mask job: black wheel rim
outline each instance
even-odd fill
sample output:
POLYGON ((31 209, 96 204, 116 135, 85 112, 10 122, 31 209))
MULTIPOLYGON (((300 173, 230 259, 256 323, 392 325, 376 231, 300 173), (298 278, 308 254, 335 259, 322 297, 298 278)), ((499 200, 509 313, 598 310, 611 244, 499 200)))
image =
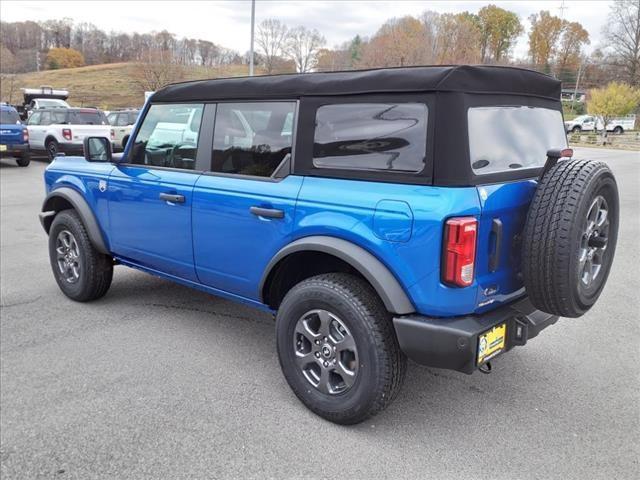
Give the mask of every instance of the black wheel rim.
POLYGON ((57 264, 60 275, 65 282, 73 284, 77 283, 80 277, 80 254, 78 245, 76 240, 72 233, 67 230, 61 230, 56 239, 56 256, 57 264))
POLYGON ((599 194, 593 201, 590 206, 587 215, 584 229, 581 238, 581 245, 579 253, 579 261, 580 283, 583 288, 590 288, 602 275, 604 260, 604 256, 607 248, 609 237, 609 208, 606 199, 599 194))
POLYGON ((346 392, 353 386, 358 374, 358 354, 355 340, 344 324, 335 314, 323 309, 315 309, 306 313, 298 320, 294 330, 293 343, 296 364, 307 381, 320 392, 329 395, 334 395, 346 392))
POLYGON ((47 152, 50 160, 52 160, 56 157, 57 153, 57 147, 55 143, 52 142, 48 144, 47 148, 47 152))

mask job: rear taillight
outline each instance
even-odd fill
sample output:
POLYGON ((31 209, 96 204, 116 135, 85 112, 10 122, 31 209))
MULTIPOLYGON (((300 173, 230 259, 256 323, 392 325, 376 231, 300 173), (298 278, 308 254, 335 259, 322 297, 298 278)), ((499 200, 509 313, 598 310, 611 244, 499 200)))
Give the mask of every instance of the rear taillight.
POLYGON ((443 263, 442 278, 443 282, 453 286, 466 287, 473 283, 475 264, 477 231, 478 221, 473 217, 460 217, 447 220, 445 226, 443 254, 443 263))
POLYGON ((23 140, 24 143, 27 143, 29 140, 29 134, 27 129, 26 128, 22 130, 23 140))
POLYGON ((62 135, 66 140, 71 141, 72 139, 72 133, 71 129, 68 129, 66 128, 62 130, 62 135))
POLYGON ((115 139, 115 133, 114 129, 110 129, 110 137, 112 141, 115 139))

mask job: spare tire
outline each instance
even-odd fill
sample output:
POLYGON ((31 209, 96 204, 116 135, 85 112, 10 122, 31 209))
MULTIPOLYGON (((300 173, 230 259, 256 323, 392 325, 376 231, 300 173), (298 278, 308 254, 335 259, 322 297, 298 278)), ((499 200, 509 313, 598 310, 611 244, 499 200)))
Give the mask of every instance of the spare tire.
POLYGON ((599 297, 606 282, 614 256, 618 231, 619 205, 617 185, 610 168, 603 162, 582 160, 578 161, 560 161, 546 173, 539 183, 530 207, 523 232, 522 268, 524 284, 532 304, 540 310, 563 317, 579 317, 591 308, 599 297))

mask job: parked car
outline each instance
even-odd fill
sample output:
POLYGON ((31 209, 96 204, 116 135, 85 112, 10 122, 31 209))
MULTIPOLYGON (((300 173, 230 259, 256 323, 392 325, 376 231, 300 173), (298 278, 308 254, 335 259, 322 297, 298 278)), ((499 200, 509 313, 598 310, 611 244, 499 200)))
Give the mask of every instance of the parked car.
POLYGON ((400 390, 408 357, 424 365, 463 372, 490 371, 492 359, 517 346, 523 346, 561 317, 580 317, 594 305, 604 287, 615 252, 619 212, 616 182, 609 168, 601 162, 571 160, 562 119, 559 81, 538 72, 504 67, 441 66, 210 80, 170 85, 156 92, 146 105, 123 154, 113 154, 105 138, 85 138, 85 157, 58 157, 45 171, 46 196, 39 219, 49 236, 49 255, 54 278, 65 295, 81 303, 99 298, 107 293, 117 263, 276 314, 276 347, 283 374, 297 397, 312 411, 333 422, 351 424, 367 419, 387 406, 400 390))
POLYGON ((29 166, 30 160, 30 156, 28 140, 28 129, 22 124, 17 111, 14 107, 4 104, 0 104, 0 158, 11 157, 15 158, 17 165, 23 167, 29 166))
POLYGON ((114 150, 124 149, 128 140, 139 113, 139 110, 133 109, 126 110, 116 111, 111 112, 107 115, 108 123, 112 126, 111 131, 111 139, 114 150))
POLYGON ((50 86, 42 86, 38 88, 22 88, 23 96, 23 103, 17 106, 18 112, 22 120, 26 121, 34 110, 46 108, 69 108, 69 105, 66 101, 69 96, 68 90, 58 89, 54 89, 50 86))
MULTIPOLYGON (((577 133, 584 131, 592 131, 595 129, 602 132, 603 127, 603 123, 602 119, 594 115, 581 115, 571 120, 565 122, 565 128, 566 132, 577 133)), ((628 130, 633 130, 635 126, 635 115, 629 115, 629 116, 612 119, 607 125, 607 131, 617 134, 621 134, 628 130)))
POLYGON ((83 142, 86 136, 101 136, 110 139, 110 127, 105 116, 100 110, 83 108, 69 108, 67 109, 46 109, 34 111, 28 120, 29 142, 31 151, 46 153, 51 161, 60 152, 67 154, 83 154, 83 142))

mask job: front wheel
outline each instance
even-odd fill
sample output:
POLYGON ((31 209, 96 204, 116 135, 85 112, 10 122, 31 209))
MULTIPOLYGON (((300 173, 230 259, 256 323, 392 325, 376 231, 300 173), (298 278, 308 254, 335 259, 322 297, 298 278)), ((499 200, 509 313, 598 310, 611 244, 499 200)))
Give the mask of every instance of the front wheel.
POLYGON ((571 133, 576 134, 581 132, 581 127, 579 126, 574 126, 571 131, 571 133))
POLYGON ((621 126, 617 126, 613 129, 613 133, 617 135, 619 135, 623 134, 623 128, 621 126))
POLYGON ((85 302, 97 299, 105 295, 111 284, 113 272, 113 262, 111 257, 100 253, 93 247, 81 219, 74 210, 66 210, 57 214, 52 223, 49 233, 49 251, 51 267, 56 281, 59 287, 66 296, 76 301, 85 302))
POLYGON ((330 421, 341 424, 355 424, 373 416, 385 408, 397 395, 406 371, 406 358, 400 349, 392 325, 392 319, 374 290, 363 280, 352 275, 341 273, 331 273, 316 276, 303 281, 291 289, 285 297, 278 311, 276 322, 277 347, 280 362, 285 378, 296 395, 311 411, 330 421))

